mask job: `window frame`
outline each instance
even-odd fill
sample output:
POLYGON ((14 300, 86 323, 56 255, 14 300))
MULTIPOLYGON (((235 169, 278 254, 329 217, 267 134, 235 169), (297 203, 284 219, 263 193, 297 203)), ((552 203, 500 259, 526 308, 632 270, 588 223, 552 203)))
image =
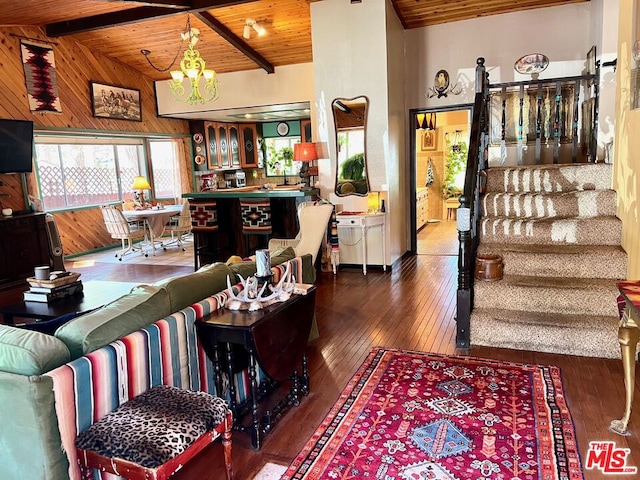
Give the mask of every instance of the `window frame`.
MULTIPOLYGON (((126 145, 135 145, 139 150, 137 162, 140 174, 147 177, 152 187, 149 200, 155 199, 155 190, 152 175, 152 160, 149 142, 154 140, 175 142, 176 173, 179 177, 182 173, 180 167, 181 157, 179 145, 188 134, 130 134, 118 132, 69 131, 38 129, 34 131, 34 172, 38 188, 38 197, 44 203, 41 186, 42 182, 38 160, 37 149, 38 144, 52 144, 60 146, 70 144, 109 145, 114 147, 115 174, 118 187, 118 200, 105 202, 89 203, 83 205, 58 207, 49 207, 45 204, 45 211, 60 212, 93 209, 103 204, 117 204, 128 198, 126 185, 122 184, 119 165, 117 146, 126 145)), ((65 189, 65 203, 69 203, 65 189)), ((181 192, 180 185, 176 191, 181 192)), ((133 190, 130 195, 133 197, 133 190)))

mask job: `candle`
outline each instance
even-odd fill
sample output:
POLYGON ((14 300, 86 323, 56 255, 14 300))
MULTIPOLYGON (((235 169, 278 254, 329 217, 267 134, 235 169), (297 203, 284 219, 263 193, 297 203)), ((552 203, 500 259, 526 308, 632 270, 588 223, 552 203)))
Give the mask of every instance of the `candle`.
POLYGON ((260 249, 256 251, 256 266, 257 270, 256 275, 263 278, 269 276, 271 272, 270 269, 270 253, 268 249, 260 249))

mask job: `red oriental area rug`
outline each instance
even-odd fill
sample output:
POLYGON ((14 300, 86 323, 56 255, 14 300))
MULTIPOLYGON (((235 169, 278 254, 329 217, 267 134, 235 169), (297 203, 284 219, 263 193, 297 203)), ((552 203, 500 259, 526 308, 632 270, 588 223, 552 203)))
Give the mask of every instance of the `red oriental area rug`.
POLYGON ((555 367, 517 364, 467 357, 458 357, 375 348, 349 383, 325 419, 285 473, 281 480, 351 479, 412 480, 512 479, 525 480, 583 480, 583 476, 572 419, 565 401, 559 369, 555 367))

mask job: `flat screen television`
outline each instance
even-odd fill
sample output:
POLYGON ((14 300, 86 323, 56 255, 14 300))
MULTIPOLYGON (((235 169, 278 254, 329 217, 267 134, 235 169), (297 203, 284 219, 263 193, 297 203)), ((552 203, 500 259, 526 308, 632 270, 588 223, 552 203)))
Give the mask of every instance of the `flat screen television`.
POLYGON ((32 171, 33 141, 33 121, 19 120, 0 119, 0 173, 26 173, 32 171))

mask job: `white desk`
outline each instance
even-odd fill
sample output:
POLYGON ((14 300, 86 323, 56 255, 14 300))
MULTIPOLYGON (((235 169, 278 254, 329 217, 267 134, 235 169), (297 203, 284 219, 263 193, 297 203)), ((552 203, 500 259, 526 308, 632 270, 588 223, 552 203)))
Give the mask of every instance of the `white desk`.
MULTIPOLYGON (((382 245, 382 259, 383 270, 386 271, 386 213, 366 213, 351 214, 339 213, 336 216, 338 230, 348 228, 355 228, 360 229, 361 233, 362 256, 363 274, 366 275, 367 271, 368 256, 367 247, 367 236, 368 232, 371 227, 378 227, 381 229, 382 245)), ((340 232, 337 237, 340 239, 340 232)))
POLYGON ((164 231, 166 224, 171 217, 181 214, 182 205, 168 205, 161 209, 153 208, 138 210, 127 210, 123 211, 125 218, 130 221, 144 221, 148 227, 149 233, 149 239, 153 254, 155 254, 155 239, 161 237, 164 231))

